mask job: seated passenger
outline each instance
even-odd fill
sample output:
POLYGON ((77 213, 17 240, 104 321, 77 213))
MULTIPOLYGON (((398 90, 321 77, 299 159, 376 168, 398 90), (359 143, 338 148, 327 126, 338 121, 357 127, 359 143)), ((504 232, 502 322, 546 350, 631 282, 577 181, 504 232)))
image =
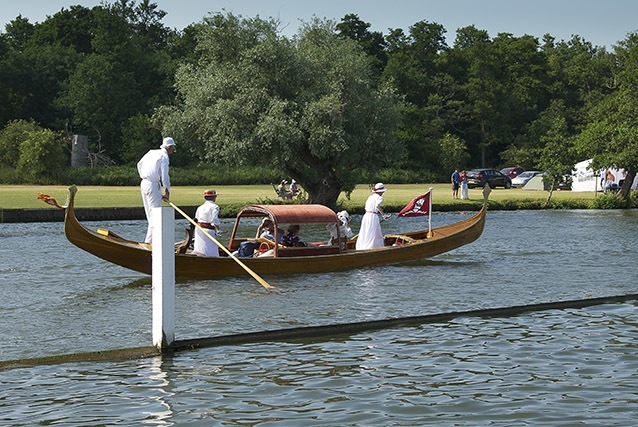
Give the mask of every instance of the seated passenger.
POLYGON ((279 197, 286 199, 291 199, 293 195, 291 191, 286 188, 286 183, 287 185, 288 181, 284 179, 280 183, 277 187, 276 191, 277 191, 279 197))
MULTIPOLYGON (((349 225, 349 215, 347 211, 344 210, 337 213, 337 217, 339 221, 339 238, 341 242, 341 245, 345 247, 345 241, 350 238, 354 235, 349 225)), ((330 233, 330 239, 328 242, 329 245, 337 245, 337 226, 334 224, 330 224, 326 227, 330 233)))
MULTIPOLYGON (((275 242, 274 231, 274 223, 268 218, 264 218, 261 223, 256 232, 255 238, 264 238, 275 242)), ((260 245, 260 241, 245 241, 240 244, 237 252, 237 256, 242 257, 253 257, 254 251, 258 249, 260 245)), ((278 228, 278 241, 281 242, 284 231, 278 228)))
POLYGON ((300 230, 300 226, 297 224, 291 224, 288 228, 282 239, 282 245, 289 247, 302 247, 309 246, 301 240, 298 234, 300 230))
MULTIPOLYGON (((257 230, 255 238, 265 238, 274 242, 275 241, 274 230, 274 223, 268 218, 264 218, 261 223, 257 230)), ((278 243, 281 243, 284 234, 283 230, 279 228, 277 231, 277 237, 278 243)))
POLYGON ((291 196, 291 197, 295 197, 299 195, 301 191, 295 179, 292 179, 290 186, 289 192, 291 196))

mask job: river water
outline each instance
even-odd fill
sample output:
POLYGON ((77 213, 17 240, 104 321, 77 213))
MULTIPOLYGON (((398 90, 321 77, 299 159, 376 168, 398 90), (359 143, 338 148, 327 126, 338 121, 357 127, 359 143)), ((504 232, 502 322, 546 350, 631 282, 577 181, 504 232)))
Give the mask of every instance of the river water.
MULTIPOLYGON (((638 411, 638 302, 629 302, 578 309, 545 311, 503 318, 458 318, 449 322, 355 334, 329 339, 216 347, 133 361, 68 363, 0 371, 0 425, 54 425, 77 426, 112 425, 380 426, 447 425, 634 425, 638 411)), ((180 282, 176 287, 176 340, 302 326, 322 325, 638 293, 637 239, 638 211, 500 211, 490 212, 483 236, 472 244, 428 260, 399 265, 323 274, 264 277, 282 291, 268 292, 251 278, 180 282)), ((7 360, 152 345, 150 278, 104 262, 67 243, 60 223, 0 224, 1 360, 7 360)), ((117 221, 86 225, 105 226, 124 236, 141 239, 145 231, 145 221, 117 221)), ((393 234, 422 226, 424 219, 392 219, 383 224, 384 232, 393 234)), ((433 226, 458 221, 470 213, 443 213, 433 215, 433 226)), ((176 226, 179 236, 187 223, 181 219, 176 226)))

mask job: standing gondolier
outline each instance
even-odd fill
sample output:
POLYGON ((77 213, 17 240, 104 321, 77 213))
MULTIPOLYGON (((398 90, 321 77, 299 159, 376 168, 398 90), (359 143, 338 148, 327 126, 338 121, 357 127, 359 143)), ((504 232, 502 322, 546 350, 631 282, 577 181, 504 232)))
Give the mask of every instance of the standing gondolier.
POLYGON ((153 207, 162 207, 162 200, 170 201, 169 155, 174 153, 176 149, 173 138, 165 137, 159 149, 152 149, 147 152, 137 164, 138 172, 141 180, 140 189, 148 225, 145 243, 151 243, 153 226, 152 228, 151 213, 153 207), (162 195, 162 188, 164 188, 164 195, 162 195))
MULTIPOLYGON (((220 208, 216 203, 217 193, 213 189, 204 191, 204 196, 205 202, 197 208, 195 215, 195 219, 200 227, 204 228, 212 237, 218 237, 221 232, 220 227, 221 223, 219 219, 220 208)), ((195 231, 193 252, 198 255, 214 257, 219 256, 219 249, 216 243, 207 236, 200 229, 196 229, 195 231)))
POLYGON ((386 191, 383 183, 376 183, 372 191, 374 192, 367 199, 365 205, 365 213, 362 219, 360 230, 356 243, 356 250, 370 249, 384 246, 384 241, 381 229, 379 216, 385 215, 381 207, 383 200, 382 194, 386 191))

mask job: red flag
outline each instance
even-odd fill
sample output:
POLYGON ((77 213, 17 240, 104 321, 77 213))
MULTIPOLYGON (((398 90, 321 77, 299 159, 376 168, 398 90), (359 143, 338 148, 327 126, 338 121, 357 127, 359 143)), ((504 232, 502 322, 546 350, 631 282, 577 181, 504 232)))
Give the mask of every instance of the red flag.
POLYGON ((429 214, 430 198, 430 192, 426 193, 426 194, 419 196, 414 199, 399 212, 398 215, 400 217, 404 217, 423 216, 429 214))

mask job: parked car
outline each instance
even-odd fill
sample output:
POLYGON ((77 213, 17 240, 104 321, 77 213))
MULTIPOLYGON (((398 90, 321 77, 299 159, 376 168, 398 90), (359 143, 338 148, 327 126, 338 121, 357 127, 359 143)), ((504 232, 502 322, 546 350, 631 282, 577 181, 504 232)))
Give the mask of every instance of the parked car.
POLYGON ((486 183, 489 183, 490 187, 494 188, 498 186, 508 189, 512 186, 511 179, 497 170, 484 168, 482 169, 474 169, 467 172, 468 178, 468 188, 484 187, 486 183))
POLYGON ((512 179, 511 183, 513 187, 521 187, 525 185, 531 178, 542 173, 541 171, 526 171, 524 172, 512 179))
POLYGON ((522 173, 525 172, 525 169, 521 167, 509 167, 505 168, 502 168, 500 172, 505 175, 512 179, 518 176, 522 173))

